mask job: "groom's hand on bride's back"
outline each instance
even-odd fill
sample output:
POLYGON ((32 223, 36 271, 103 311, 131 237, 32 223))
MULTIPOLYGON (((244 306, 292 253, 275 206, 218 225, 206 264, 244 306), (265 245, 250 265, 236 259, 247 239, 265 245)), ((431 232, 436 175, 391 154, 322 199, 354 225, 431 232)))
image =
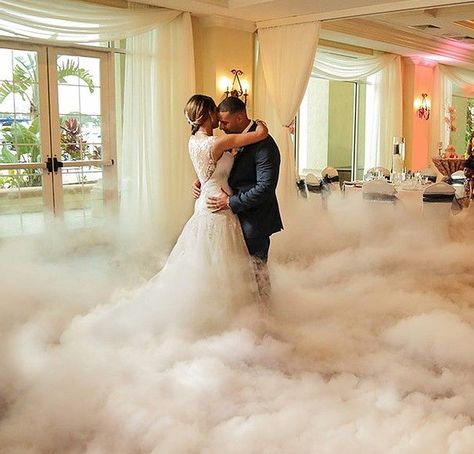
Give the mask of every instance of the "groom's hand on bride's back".
POLYGON ((199 197, 201 193, 201 184, 199 180, 197 178, 193 184, 192 189, 193 196, 195 199, 199 198, 199 197))

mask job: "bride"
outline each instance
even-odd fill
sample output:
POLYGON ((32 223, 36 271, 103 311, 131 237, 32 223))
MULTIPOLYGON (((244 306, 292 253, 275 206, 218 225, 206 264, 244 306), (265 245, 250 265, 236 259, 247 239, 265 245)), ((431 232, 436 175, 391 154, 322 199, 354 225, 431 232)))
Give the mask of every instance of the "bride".
POLYGON ((218 127, 217 108, 212 98, 198 94, 190 98, 185 108, 185 116, 191 127, 191 136, 189 140, 189 153, 196 173, 201 183, 201 196, 196 201, 193 214, 184 227, 164 267, 148 284, 140 293, 155 300, 168 315, 170 322, 186 323, 203 328, 221 327, 233 317, 239 310, 248 305, 254 306, 259 300, 254 268, 247 249, 238 217, 230 209, 214 212, 206 205, 209 197, 224 193, 231 195, 232 191, 227 181, 234 161, 234 156, 229 150, 261 141, 268 136, 268 128, 258 120, 256 131, 243 134, 228 134, 217 137, 213 135, 213 130, 218 127))
POLYGON ((268 136, 268 128, 260 121, 255 131, 242 134, 228 134, 217 137, 213 135, 213 130, 218 126, 217 109, 213 99, 204 95, 193 95, 185 107, 185 115, 191 126, 191 136, 189 140, 189 153, 195 170, 201 184, 201 196, 196 200, 194 212, 184 227, 162 270, 129 297, 123 298, 116 304, 99 306, 93 311, 73 321, 67 337, 78 330, 85 330, 115 343, 126 344, 135 339, 161 334, 168 330, 176 330, 188 333, 207 334, 227 328, 235 320, 250 323, 258 322, 254 316, 246 317, 257 309, 260 301, 254 268, 245 243, 239 219, 229 210, 213 212, 207 205, 208 197, 219 195, 223 191, 230 195, 231 189, 227 181, 234 161, 233 155, 229 150, 261 141, 268 136))

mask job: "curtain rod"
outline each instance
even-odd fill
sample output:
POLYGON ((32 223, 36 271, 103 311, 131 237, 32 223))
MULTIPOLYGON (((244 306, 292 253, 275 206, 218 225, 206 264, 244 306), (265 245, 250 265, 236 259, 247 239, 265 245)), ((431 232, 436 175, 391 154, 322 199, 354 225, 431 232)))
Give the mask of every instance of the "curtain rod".
POLYGON ((0 41, 15 42, 24 44, 41 45, 53 47, 64 47, 98 51, 105 51, 117 53, 121 54, 125 54, 127 50, 120 48, 99 46, 85 45, 71 42, 57 41, 53 41, 42 39, 36 39, 17 37, 4 36, 0 35, 0 41))

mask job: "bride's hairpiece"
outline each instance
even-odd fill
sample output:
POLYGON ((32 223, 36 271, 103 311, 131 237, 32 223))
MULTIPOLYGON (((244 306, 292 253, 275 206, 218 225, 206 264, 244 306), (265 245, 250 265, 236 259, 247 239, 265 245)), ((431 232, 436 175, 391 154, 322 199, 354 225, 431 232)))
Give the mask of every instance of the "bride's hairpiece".
POLYGON ((198 127, 199 125, 198 121, 202 118, 202 114, 196 121, 192 121, 189 117, 187 112, 185 110, 185 116, 187 120, 187 121, 190 125, 194 127, 198 127))

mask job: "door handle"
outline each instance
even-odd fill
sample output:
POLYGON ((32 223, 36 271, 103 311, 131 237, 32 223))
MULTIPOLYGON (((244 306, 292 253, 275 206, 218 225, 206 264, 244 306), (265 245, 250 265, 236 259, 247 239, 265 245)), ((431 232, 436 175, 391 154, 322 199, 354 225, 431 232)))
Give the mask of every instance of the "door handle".
POLYGON ((46 166, 48 173, 57 172, 59 168, 63 167, 63 162, 58 160, 57 157, 52 157, 54 158, 48 158, 46 164, 46 166))

